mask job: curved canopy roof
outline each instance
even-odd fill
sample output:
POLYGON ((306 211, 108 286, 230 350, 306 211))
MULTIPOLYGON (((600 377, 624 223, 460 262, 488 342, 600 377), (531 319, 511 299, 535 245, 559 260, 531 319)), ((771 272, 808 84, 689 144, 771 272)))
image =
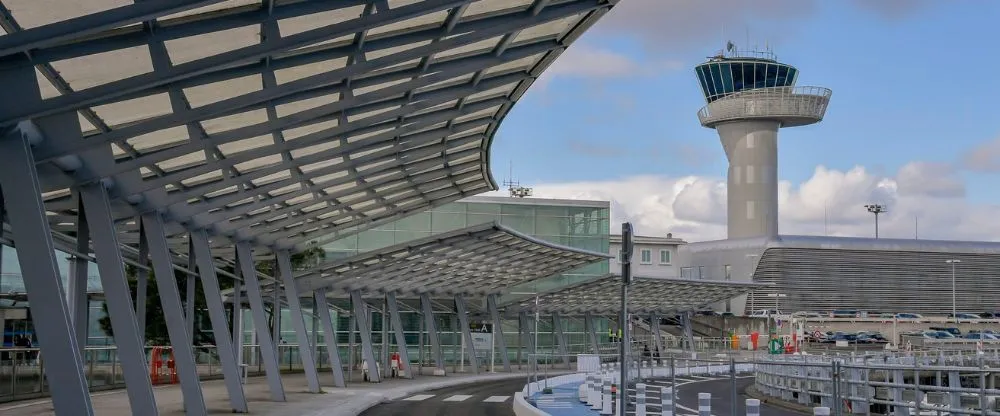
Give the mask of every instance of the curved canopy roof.
POLYGON ((403 295, 426 293, 437 295, 481 295, 500 294, 507 288, 528 281, 547 277, 610 258, 609 254, 589 251, 557 245, 525 235, 497 223, 486 223, 407 242, 368 252, 318 267, 297 277, 298 289, 304 291, 328 288, 349 291, 353 290, 385 292, 395 291, 403 295))
POLYGON ((504 115, 551 62, 617 1, 613 0, 351 0, 329 1, 271 0, 151 0, 134 3, 128 0, 3 0, 0 5, 0 59, 5 63, 5 95, 17 97, 17 105, 0 106, 0 128, 17 125, 38 141, 33 148, 51 224, 55 232, 73 232, 78 207, 71 186, 101 180, 112 190, 114 216, 127 235, 120 240, 128 245, 137 242, 135 214, 154 210, 163 213, 176 248, 187 246, 182 234, 193 229, 208 229, 216 254, 226 253, 233 241, 250 241, 261 249, 297 249, 321 239, 336 238, 467 196, 497 188, 488 170, 490 141, 504 115))
MULTIPOLYGON (((653 278, 635 277, 629 289, 629 311, 634 313, 655 314, 664 315, 677 312, 697 310, 711 304, 733 298, 756 288, 768 286, 754 283, 739 283, 727 281, 697 280, 669 278, 653 278)), ((610 274, 605 276, 579 284, 539 294, 537 310, 544 313, 580 314, 585 313, 605 314, 620 313, 621 309, 620 291, 622 279, 620 275, 610 274)), ((516 310, 535 310, 536 304, 534 297, 518 302, 516 310)))

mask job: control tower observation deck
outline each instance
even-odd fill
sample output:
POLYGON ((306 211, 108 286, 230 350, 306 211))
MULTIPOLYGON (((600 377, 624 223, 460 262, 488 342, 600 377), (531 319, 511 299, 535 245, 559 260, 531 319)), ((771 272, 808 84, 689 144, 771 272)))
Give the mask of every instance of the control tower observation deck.
POLYGON ((697 113, 702 126, 717 130, 729 161, 728 178, 728 239, 778 235, 778 208, 777 135, 779 128, 801 126, 816 123, 823 119, 831 96, 831 89, 819 87, 795 87, 798 70, 792 66, 778 62, 771 52, 736 52, 730 45, 729 51, 710 58, 708 62, 698 65, 696 70, 707 104, 697 113))

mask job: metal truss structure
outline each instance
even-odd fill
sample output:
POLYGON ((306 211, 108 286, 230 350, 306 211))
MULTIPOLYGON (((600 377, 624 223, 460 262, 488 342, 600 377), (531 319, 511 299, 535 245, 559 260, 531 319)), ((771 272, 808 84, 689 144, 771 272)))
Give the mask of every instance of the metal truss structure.
MULTIPOLYGON (((273 401, 285 398, 254 257, 273 254, 290 309, 301 317, 300 297, 289 264, 290 253, 497 187, 488 168, 490 143, 501 121, 539 75, 618 0, 149 0, 133 3, 121 0, 0 0, 0 181, 0 217, 4 240, 16 248, 40 346, 51 370, 46 374, 56 414, 93 415, 80 353, 86 330, 86 278, 89 259, 98 265, 133 414, 157 415, 143 350, 146 280, 155 277, 188 415, 207 414, 192 350, 194 281, 202 281, 214 334, 230 334, 219 288, 219 275, 233 278, 247 296, 273 401), (54 253, 55 248, 74 254, 68 288, 63 288, 54 253), (122 265, 139 265, 139 286, 134 301, 122 265), (173 271, 181 270, 189 279, 184 303, 173 271)), ((217 336, 220 361, 233 411, 247 412, 233 340, 217 336)), ((370 328, 360 290, 349 292, 359 328, 370 328)), ((463 298, 455 296, 456 313, 467 320, 463 298)), ((318 391, 315 369, 306 366, 311 389, 318 391)), ((325 290, 316 290, 313 297, 325 306, 325 290)), ((369 341, 364 358, 375 363, 369 341)))
MULTIPOLYGON (((638 277, 634 279, 629 291, 629 311, 639 314, 653 314, 665 316, 674 313, 698 310, 711 304, 736 297, 756 288, 767 287, 763 284, 722 281, 638 277)), ((534 298, 520 302, 515 308, 520 311, 532 311, 537 310, 544 313, 560 313, 565 315, 598 314, 612 314, 621 312, 620 298, 614 295, 621 287, 621 275, 610 274, 603 277, 579 284, 550 291, 538 295, 537 304, 534 298)))
POLYGON ((299 291, 310 291, 322 288, 348 291, 379 292, 394 292, 404 295, 458 295, 477 296, 498 295, 508 288, 524 282, 548 277, 611 258, 610 254, 594 252, 557 245, 525 235, 496 223, 487 223, 444 233, 364 253, 316 268, 296 278, 299 291))

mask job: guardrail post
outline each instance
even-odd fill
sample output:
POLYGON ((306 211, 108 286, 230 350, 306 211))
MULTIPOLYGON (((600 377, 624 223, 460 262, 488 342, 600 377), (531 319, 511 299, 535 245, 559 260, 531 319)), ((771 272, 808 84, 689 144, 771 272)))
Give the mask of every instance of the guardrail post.
POLYGON ((817 407, 813 408, 813 415, 816 416, 829 416, 831 415, 831 411, 829 407, 817 407))
POLYGON ((638 383, 636 386, 636 400, 635 404, 636 412, 636 416, 646 416, 646 385, 643 383, 638 383))
POLYGON ((661 387, 660 392, 661 416, 673 416, 675 411, 674 399, 673 394, 673 387, 661 387))
POLYGON ((698 412, 699 416, 711 416, 711 393, 698 393, 698 412))
POLYGON ((746 416, 760 416, 760 401, 757 399, 746 399, 745 404, 746 402, 746 416))

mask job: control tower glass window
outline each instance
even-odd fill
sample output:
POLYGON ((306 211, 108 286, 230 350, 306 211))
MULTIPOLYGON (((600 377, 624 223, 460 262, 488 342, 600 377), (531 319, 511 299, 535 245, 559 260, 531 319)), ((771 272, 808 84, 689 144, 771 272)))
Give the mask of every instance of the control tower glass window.
POLYGON ((726 59, 726 60, 707 62, 695 68, 704 94, 708 103, 731 94, 743 91, 762 88, 789 87, 795 84, 797 71, 794 67, 768 60, 738 60, 726 59))

